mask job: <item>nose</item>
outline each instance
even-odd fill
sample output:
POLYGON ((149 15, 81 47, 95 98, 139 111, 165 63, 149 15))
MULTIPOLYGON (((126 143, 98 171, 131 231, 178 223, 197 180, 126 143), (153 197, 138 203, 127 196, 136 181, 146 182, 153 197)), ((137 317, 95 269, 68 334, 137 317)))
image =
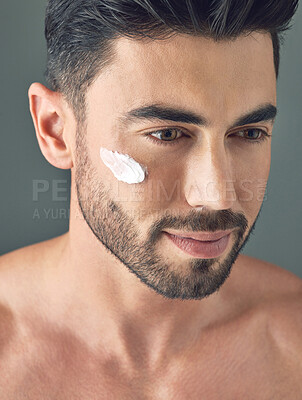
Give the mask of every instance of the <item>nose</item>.
POLYGON ((233 161, 224 143, 220 143, 216 140, 215 142, 206 145, 203 143, 196 151, 188 161, 185 177, 185 185, 184 189, 186 199, 189 205, 194 208, 205 207, 210 210, 222 210, 232 208, 236 200, 235 182, 233 161))

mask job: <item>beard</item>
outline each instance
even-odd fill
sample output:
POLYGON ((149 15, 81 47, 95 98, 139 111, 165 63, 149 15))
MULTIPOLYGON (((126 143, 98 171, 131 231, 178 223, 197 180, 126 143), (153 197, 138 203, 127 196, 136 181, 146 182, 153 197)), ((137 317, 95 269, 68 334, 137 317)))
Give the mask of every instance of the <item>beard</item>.
POLYGON ((78 130, 76 137, 76 160, 75 182, 79 207, 84 219, 100 243, 132 273, 143 283, 159 294, 170 299, 191 299, 199 300, 208 296, 217 291, 229 276, 233 265, 249 238, 255 227, 256 222, 260 214, 260 210, 251 228, 248 231, 248 222, 243 213, 235 213, 230 210, 221 210, 213 212, 199 212, 192 210, 186 217, 173 215, 164 210, 162 217, 154 221, 149 228, 145 240, 141 239, 139 228, 141 224, 122 207, 110 197, 110 191, 102 184, 90 159, 83 131, 78 130), (191 231, 209 231, 235 229, 233 233, 235 238, 233 246, 223 260, 216 258, 208 259, 192 258, 185 262, 186 268, 179 264, 177 267, 159 252, 156 245, 162 236, 162 230, 167 228, 191 231))

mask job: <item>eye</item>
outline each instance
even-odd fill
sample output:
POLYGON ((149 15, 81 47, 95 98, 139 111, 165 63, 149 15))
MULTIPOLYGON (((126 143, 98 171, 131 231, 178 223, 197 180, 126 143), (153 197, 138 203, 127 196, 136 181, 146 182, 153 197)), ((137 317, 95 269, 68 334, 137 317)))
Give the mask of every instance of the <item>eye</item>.
MULTIPOLYGON (((189 136, 184 134, 183 130, 176 128, 167 128, 163 129, 160 129, 156 131, 150 132, 144 135, 155 144, 164 145, 174 145, 179 144, 180 141, 189 136)), ((258 128, 246 128, 233 133, 230 135, 242 138, 245 141, 250 144, 254 144, 263 142, 271 137, 265 130, 258 128)))
POLYGON ((154 143, 162 145, 173 145, 178 143, 182 138, 186 137, 181 129, 175 128, 165 128, 167 129, 162 129, 152 132, 147 133, 146 135, 147 139, 154 141, 152 142, 154 143))
POLYGON ((245 140, 250 143, 259 143, 265 141, 271 136, 267 132, 262 129, 256 128, 246 128, 233 133, 233 135, 241 137, 245 140))

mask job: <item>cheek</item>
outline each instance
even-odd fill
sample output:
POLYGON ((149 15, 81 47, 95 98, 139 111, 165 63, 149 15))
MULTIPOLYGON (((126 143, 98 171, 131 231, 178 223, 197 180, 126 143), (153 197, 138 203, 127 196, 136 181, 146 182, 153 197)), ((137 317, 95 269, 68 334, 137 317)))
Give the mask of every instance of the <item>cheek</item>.
POLYGON ((128 185, 124 183, 119 183, 119 197, 122 207, 139 221, 145 222, 149 219, 151 221, 162 216, 163 212, 174 211, 181 196, 181 167, 174 168, 162 162, 152 162, 146 163, 148 174, 146 180, 139 184, 132 185, 128 185))
POLYGON ((180 200, 183 180, 183 175, 184 167, 178 162, 165 162, 162 160, 158 160, 158 161, 150 163, 150 173, 149 178, 146 183, 148 197, 146 201, 151 207, 151 202, 154 207, 161 207, 163 209, 180 200))
POLYGON ((147 168, 135 160, 129 155, 120 153, 116 151, 111 151, 105 148, 101 147, 100 150, 100 156, 103 162, 110 170, 114 176, 118 181, 123 182, 130 184, 137 184, 143 182, 146 178, 148 174, 147 168))
POLYGON ((248 212, 250 210, 253 214, 255 209, 259 210, 264 199, 267 182, 269 177, 271 158, 270 150, 263 148, 263 151, 254 152, 252 156, 248 157, 245 161, 242 161, 240 166, 237 167, 236 190, 239 202, 242 206, 242 208, 248 212))

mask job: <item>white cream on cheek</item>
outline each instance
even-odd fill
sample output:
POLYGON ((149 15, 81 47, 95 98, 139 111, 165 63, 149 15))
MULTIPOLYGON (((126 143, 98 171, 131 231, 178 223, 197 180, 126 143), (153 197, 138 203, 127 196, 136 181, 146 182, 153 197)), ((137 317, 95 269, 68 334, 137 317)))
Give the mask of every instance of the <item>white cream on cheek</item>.
POLYGON ((114 152, 101 147, 100 150, 100 156, 105 165, 110 169, 116 178, 120 181, 130 184, 140 183, 143 182, 147 174, 147 168, 141 165, 128 155, 126 154, 121 154, 116 151, 114 152))

